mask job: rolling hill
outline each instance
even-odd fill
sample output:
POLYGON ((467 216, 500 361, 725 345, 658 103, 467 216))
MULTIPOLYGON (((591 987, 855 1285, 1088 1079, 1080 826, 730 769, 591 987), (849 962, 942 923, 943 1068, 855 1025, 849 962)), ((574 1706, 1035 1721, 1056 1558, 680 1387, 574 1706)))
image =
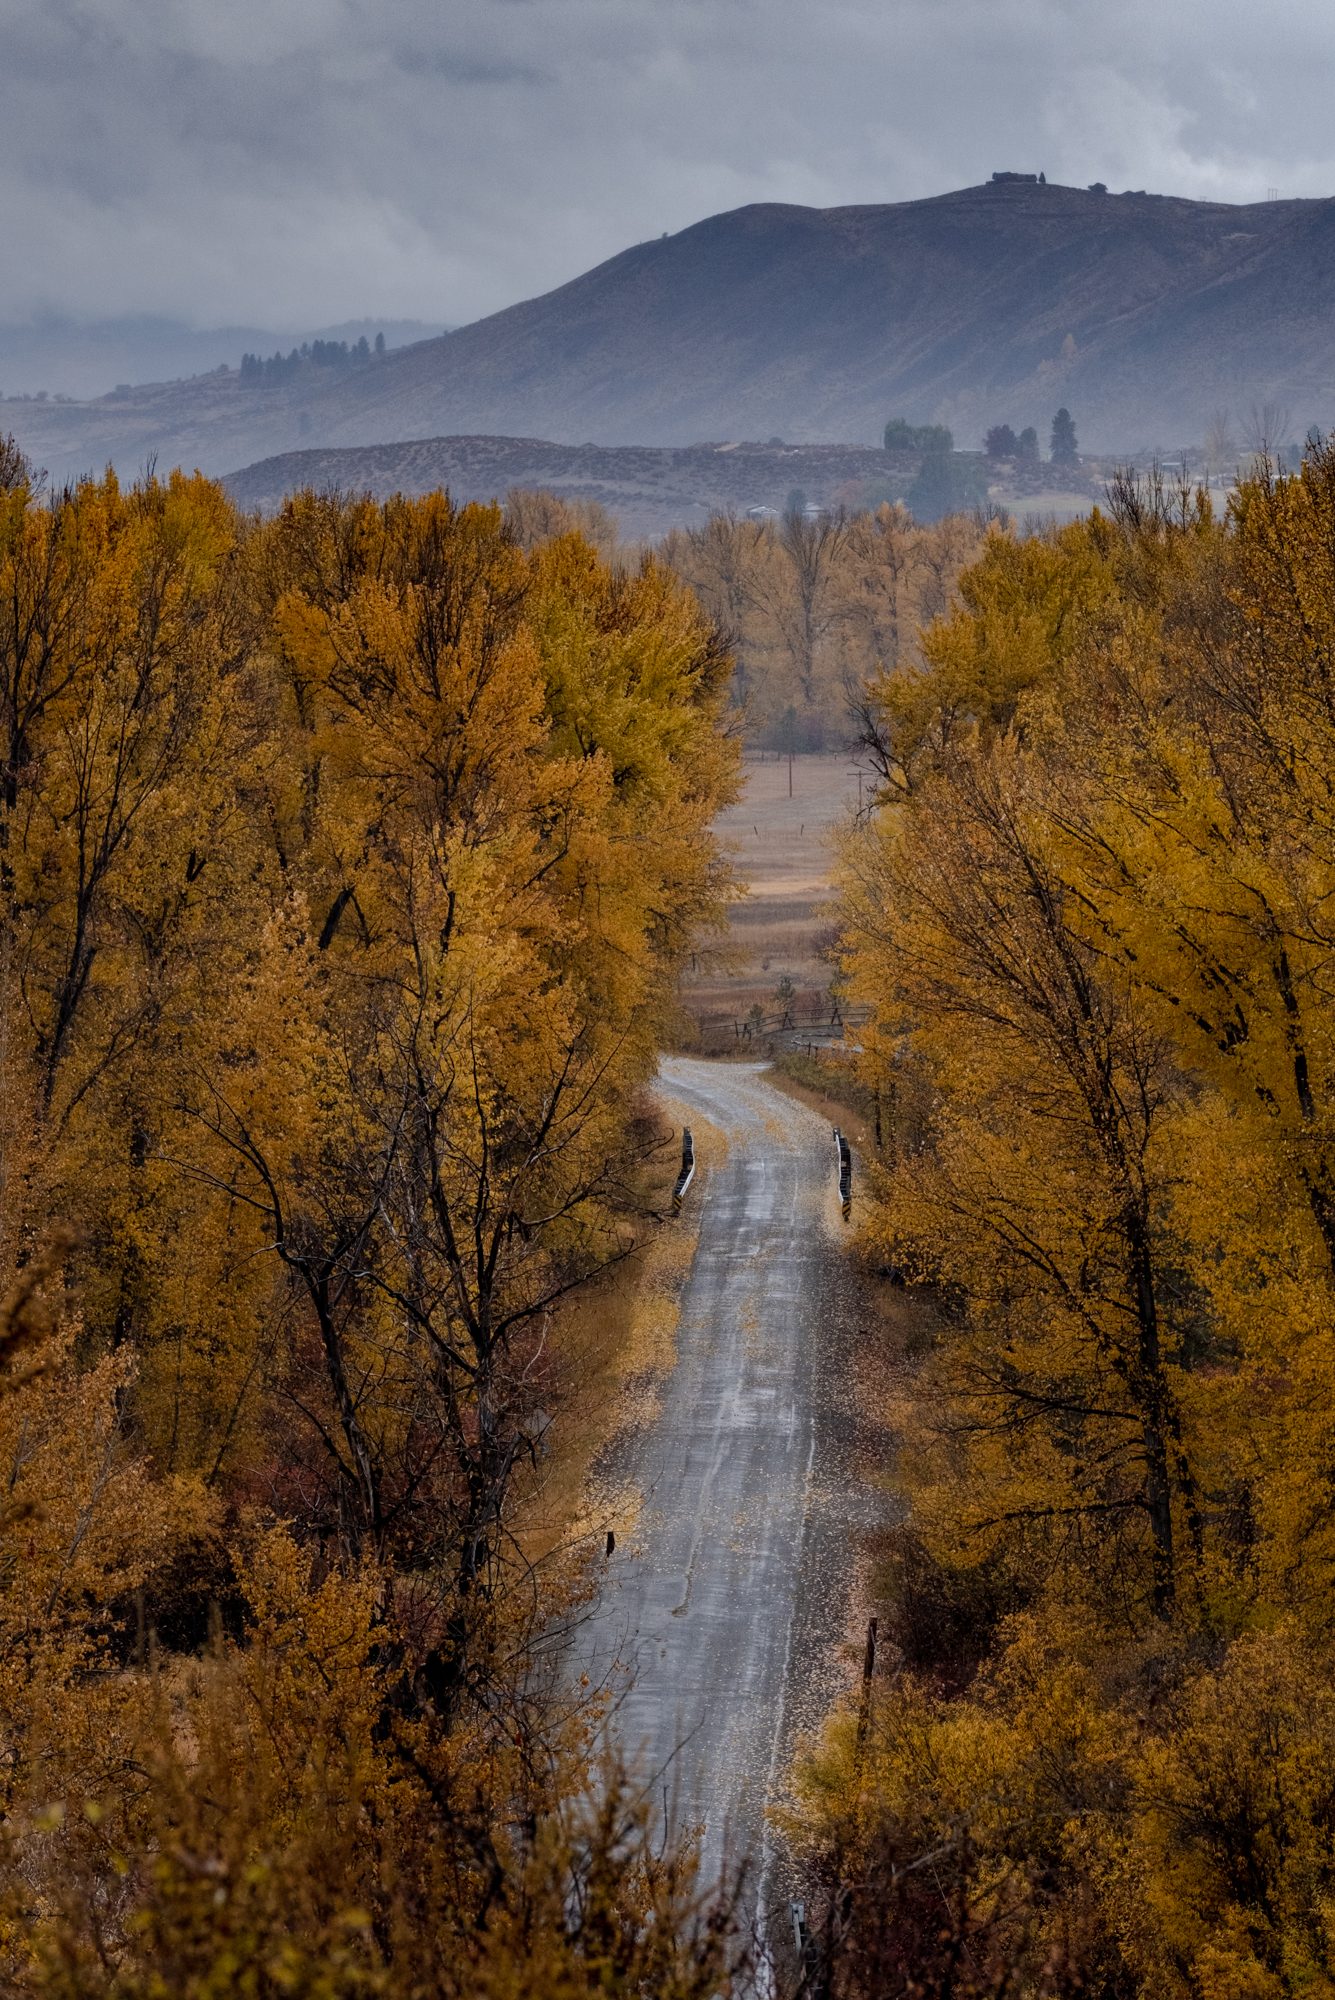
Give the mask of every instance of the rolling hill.
POLYGON ((781 511, 794 488, 816 504, 835 505, 861 488, 890 499, 904 496, 918 467, 915 454, 839 445, 700 445, 685 447, 562 445, 543 440, 497 436, 462 436, 303 451, 272 456, 230 475, 225 484, 243 508, 272 512, 289 492, 305 486, 370 492, 381 499, 397 492, 416 496, 444 486, 458 502, 503 497, 511 488, 546 490, 568 500, 597 502, 613 516, 623 537, 652 540, 674 527, 700 524, 714 511, 762 506, 781 511))
POLYGON ((711 437, 874 443, 888 414, 951 422, 960 444, 975 444, 992 421, 1045 426, 1059 402, 1073 409, 1086 448, 1129 452, 1199 440, 1214 410, 1279 401, 1297 430, 1328 421, 1335 401, 1335 200, 1284 201, 1242 206, 1024 184, 990 184, 911 203, 824 210, 761 204, 710 218, 669 237, 636 246, 552 292, 339 376, 265 391, 223 374, 74 405, 0 404, 0 423, 57 474, 110 458, 130 470, 148 454, 222 471, 272 453, 469 433, 539 436, 561 443, 683 445, 711 437))

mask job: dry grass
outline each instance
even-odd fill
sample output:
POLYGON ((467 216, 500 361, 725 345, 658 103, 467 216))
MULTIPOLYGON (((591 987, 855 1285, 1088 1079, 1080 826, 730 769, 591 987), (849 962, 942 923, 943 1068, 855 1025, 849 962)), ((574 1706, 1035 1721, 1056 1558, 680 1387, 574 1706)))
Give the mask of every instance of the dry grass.
POLYGON ((547 1450, 523 1504, 520 1537, 529 1560, 536 1562, 586 1541, 595 1550, 610 1529, 624 1542, 634 1527, 641 1496, 634 1489, 610 1484, 598 1462, 616 1435, 654 1421, 661 1385, 675 1363, 679 1297, 695 1254, 700 1209, 710 1171, 727 1155, 727 1137, 693 1113, 691 1120, 697 1160, 697 1178, 681 1216, 670 1217, 671 1191, 680 1165, 678 1109, 666 1094, 660 1096, 663 1142, 646 1165, 640 1191, 644 1214, 638 1242, 629 1256, 563 1303, 553 1325, 555 1403, 547 1450))
MULTIPOLYGON (((862 1159, 871 1157, 874 1147, 874 1128, 867 1116, 834 1090, 827 1090, 791 1074, 777 1063, 766 1072, 766 1080, 775 1088, 813 1111, 832 1127, 839 1128, 862 1159)), ((837 1085, 837 1072, 832 1071, 830 1081, 837 1085)))
POLYGON ((832 936, 835 914, 833 879, 835 860, 832 837, 859 803, 859 775, 849 755, 803 754, 792 758, 791 771, 786 757, 747 758, 742 800, 719 816, 714 828, 749 893, 732 911, 726 937, 699 954, 681 990, 684 1009, 699 1024, 729 1024, 743 1019, 753 1004, 772 1014, 778 982, 786 974, 798 989, 794 1019, 801 1026, 827 1019, 831 966, 822 953, 832 936))

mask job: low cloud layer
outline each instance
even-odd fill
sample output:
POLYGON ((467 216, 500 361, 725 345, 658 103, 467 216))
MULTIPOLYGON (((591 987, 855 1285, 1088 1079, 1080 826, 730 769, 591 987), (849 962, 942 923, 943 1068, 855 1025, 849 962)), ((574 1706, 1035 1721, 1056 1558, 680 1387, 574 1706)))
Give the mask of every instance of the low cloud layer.
POLYGON ((1237 201, 1335 192, 1335 144, 1326 103, 1335 25, 1320 0, 1256 7, 1253 0, 1128 0, 1114 10, 1076 0, 641 0, 127 0, 0 0, 0 200, 8 250, 3 315, 163 313, 198 323, 316 324, 371 312, 458 323, 548 288, 631 243, 749 201, 833 204, 910 199, 984 179, 995 167, 1044 168, 1049 178, 1237 201))

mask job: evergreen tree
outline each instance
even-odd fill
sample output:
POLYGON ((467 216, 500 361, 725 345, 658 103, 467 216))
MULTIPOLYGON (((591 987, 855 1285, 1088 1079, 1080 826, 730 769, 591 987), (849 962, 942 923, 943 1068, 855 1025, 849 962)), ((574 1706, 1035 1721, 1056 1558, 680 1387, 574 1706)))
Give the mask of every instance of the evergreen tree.
POLYGON ((935 444, 925 452, 917 474, 906 496, 907 505, 917 521, 928 525, 948 515, 963 512, 985 497, 985 484, 981 460, 976 456, 955 453, 950 449, 935 444))
POLYGON ((1077 464, 1077 437, 1074 422, 1068 409, 1063 406, 1054 417, 1051 430, 1050 451, 1051 461, 1054 465, 1071 466, 1077 464))

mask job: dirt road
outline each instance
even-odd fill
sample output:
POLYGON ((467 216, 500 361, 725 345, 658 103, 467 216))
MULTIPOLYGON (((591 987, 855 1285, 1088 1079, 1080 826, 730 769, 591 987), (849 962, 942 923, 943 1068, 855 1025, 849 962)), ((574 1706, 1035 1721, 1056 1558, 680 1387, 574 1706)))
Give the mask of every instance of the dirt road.
POLYGON ((654 1423, 622 1446, 617 1471, 640 1486, 644 1506, 631 1547, 614 1555, 598 1613, 585 1629, 581 1648, 588 1670, 620 1691, 615 1726, 621 1743, 678 1825, 699 1828, 706 1878, 745 1856, 752 1907, 772 1915, 784 1899, 763 1809, 783 1775, 795 1729, 820 1715, 838 1675, 859 1511, 847 1355, 856 1307, 852 1275, 840 1251, 830 1127, 765 1081, 762 1068, 673 1058, 660 1071, 664 1106, 680 1123, 706 1117, 727 1139, 726 1156, 687 1197, 700 1205, 698 1246, 681 1300, 675 1361, 654 1423))

